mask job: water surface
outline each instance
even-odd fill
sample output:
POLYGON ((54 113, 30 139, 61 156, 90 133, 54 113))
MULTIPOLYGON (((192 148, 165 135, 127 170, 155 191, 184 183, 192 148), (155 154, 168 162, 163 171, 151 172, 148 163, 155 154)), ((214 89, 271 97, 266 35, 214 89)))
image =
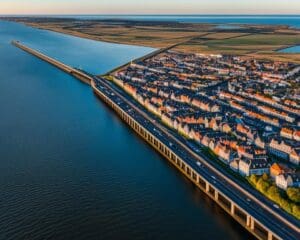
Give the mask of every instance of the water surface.
POLYGON ((283 49, 282 49, 278 52, 287 53, 300 53, 300 45, 296 45, 298 46, 294 46, 283 49))
POLYGON ((56 33, 45 30, 39 30, 19 24, 11 22, 2 22, 0 30, 1 39, 7 43, 13 40, 18 40, 27 45, 61 61, 71 66, 84 69, 84 70, 94 74, 103 73, 117 66, 121 65, 134 59, 138 56, 142 56, 150 52, 156 50, 151 48, 125 45, 123 44, 114 44, 85 39, 64 34, 56 33))

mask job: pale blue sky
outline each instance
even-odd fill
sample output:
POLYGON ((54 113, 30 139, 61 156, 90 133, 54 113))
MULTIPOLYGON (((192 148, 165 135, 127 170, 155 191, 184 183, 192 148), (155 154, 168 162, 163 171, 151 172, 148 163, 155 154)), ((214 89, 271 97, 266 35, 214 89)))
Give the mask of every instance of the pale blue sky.
POLYGON ((241 14, 272 14, 276 13, 281 14, 300 14, 300 0, 0 0, 0 14, 164 14, 162 13, 171 14, 241 14))

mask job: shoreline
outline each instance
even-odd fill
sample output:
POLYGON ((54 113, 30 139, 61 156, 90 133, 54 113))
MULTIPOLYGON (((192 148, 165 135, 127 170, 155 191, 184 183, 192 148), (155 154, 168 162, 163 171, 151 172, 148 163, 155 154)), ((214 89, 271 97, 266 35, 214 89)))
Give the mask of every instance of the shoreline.
MULTIPOLYGON (((25 26, 41 30, 51 31, 54 32, 71 36, 81 38, 97 41, 108 43, 124 45, 128 45, 132 46, 143 47, 156 48, 158 49, 167 47, 169 46, 157 46, 154 42, 153 44, 141 43, 133 43, 129 41, 128 42, 113 40, 108 40, 102 37, 84 33, 76 31, 72 31, 64 29, 47 27, 42 26, 35 23, 21 22, 23 21, 17 22, 19 21, 5 20, 8 21, 18 23, 25 25, 25 26)), ((179 41, 174 44, 178 44, 182 42, 183 41, 179 41)), ((184 39, 187 41, 190 39, 184 39)), ((0 20, 2 20, 1 18, 0 16, 0 20)))
POLYGON ((91 35, 79 33, 80 32, 71 32, 65 31, 58 29, 42 28, 44 27, 37 26, 33 24, 24 23, 20 22, 20 24, 22 24, 28 27, 29 27, 41 30, 49 31, 66 35, 74 37, 86 39, 101 42, 114 44, 127 45, 141 47, 151 47, 153 46, 137 45, 132 45, 132 44, 115 41, 108 41, 104 39, 100 39, 91 35))
POLYGON ((277 25, 273 26, 268 25, 246 24, 240 24, 244 28, 232 29, 216 29, 216 24, 185 23, 171 22, 108 20, 101 21, 97 20, 80 20, 56 18, 51 19, 47 18, 31 18, 27 17, 23 18, 0 18, 2 20, 19 23, 37 29, 50 31, 70 36, 109 43, 161 49, 173 46, 175 51, 187 53, 215 54, 245 56, 246 57, 278 61, 300 63, 300 53, 284 53, 279 50, 291 47, 300 44, 300 30, 292 29, 286 26, 277 25))

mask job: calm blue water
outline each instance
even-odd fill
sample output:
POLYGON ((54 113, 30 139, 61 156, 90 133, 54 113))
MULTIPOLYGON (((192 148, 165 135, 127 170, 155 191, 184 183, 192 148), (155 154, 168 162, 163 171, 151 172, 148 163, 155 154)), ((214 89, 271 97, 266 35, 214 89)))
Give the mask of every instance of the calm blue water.
POLYGON ((62 17, 84 19, 117 19, 138 20, 161 21, 173 21, 189 23, 201 23, 226 24, 247 24, 286 25, 297 28, 300 28, 300 15, 245 15, 59 15, 53 16, 51 17, 62 17))
POLYGON ((13 23, 5 23, 8 28, 12 27, 11 31, 4 28, 0 28, 0 33, 2 36, 8 42, 12 40, 18 40, 32 47, 69 65, 83 69, 88 72, 96 74, 105 72, 117 66, 130 61, 136 57, 153 51, 153 49, 144 47, 134 47, 126 45, 119 45, 101 42, 79 38, 68 35, 55 33, 43 30, 38 31, 32 28, 21 25, 16 25, 13 23), (34 37, 30 36, 34 33, 34 37))
POLYGON ((95 97, 89 87, 42 61, 10 45, 11 39, 18 39, 74 66, 80 66, 92 72, 103 73, 112 67, 149 52, 151 49, 101 43, 66 36, 61 34, 38 30, 13 23, 0 22, 0 194, 0 240, 76 239, 223 239, 250 239, 251 237, 183 177, 153 150, 141 140, 124 124, 99 100, 95 97))
POLYGON ((289 53, 300 53, 300 44, 299 46, 295 46, 283 49, 278 52, 289 53))
POLYGON ((230 24, 220 24, 216 26, 215 29, 220 29, 229 30, 242 29, 243 27, 238 25, 230 24))

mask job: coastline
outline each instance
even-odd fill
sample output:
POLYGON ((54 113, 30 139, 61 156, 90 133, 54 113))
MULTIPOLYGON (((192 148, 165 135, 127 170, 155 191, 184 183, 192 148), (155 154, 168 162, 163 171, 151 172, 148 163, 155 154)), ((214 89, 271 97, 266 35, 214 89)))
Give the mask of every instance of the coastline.
MULTIPOLYGON (((104 42, 109 43, 127 45, 156 48, 162 48, 169 47, 169 45, 153 42, 150 44, 145 43, 147 42, 137 43, 136 42, 132 43, 131 41, 125 41, 109 40, 104 37, 88 34, 83 33, 78 31, 72 31, 60 28, 54 28, 40 25, 35 23, 21 22, 16 22, 19 23, 24 24, 25 26, 34 28, 42 30, 46 30, 54 32, 68 35, 76 37, 83 38, 91 40, 104 42)), ((183 41, 179 41, 174 44, 182 43, 181 42, 183 41)), ((186 42, 190 39, 185 39, 186 42)))
MULTIPOLYGON (((78 32, 72 32, 60 29, 55 29, 42 27, 38 25, 26 23, 21 23, 28 27, 30 27, 41 30, 45 30, 54 32, 71 36, 81 38, 97 41, 99 41, 109 43, 127 45, 131 45, 127 43, 125 43, 114 41, 108 41, 104 39, 87 34, 83 34, 78 32)), ((150 46, 140 45, 136 45, 136 46, 147 47, 152 47, 150 46)))
POLYGON ((243 28, 233 29, 217 29, 216 25, 195 23, 191 24, 183 23, 178 23, 158 22, 114 20, 96 21, 83 20, 78 22, 71 19, 23 18, 0 18, 0 19, 20 23, 30 27, 59 33, 81 38, 116 44, 120 44, 161 49, 173 46, 175 51, 190 53, 236 55, 244 56, 254 58, 300 63, 300 53, 284 53, 277 50, 287 48, 300 44, 300 29, 293 29, 286 26, 274 25, 243 25, 243 28))

